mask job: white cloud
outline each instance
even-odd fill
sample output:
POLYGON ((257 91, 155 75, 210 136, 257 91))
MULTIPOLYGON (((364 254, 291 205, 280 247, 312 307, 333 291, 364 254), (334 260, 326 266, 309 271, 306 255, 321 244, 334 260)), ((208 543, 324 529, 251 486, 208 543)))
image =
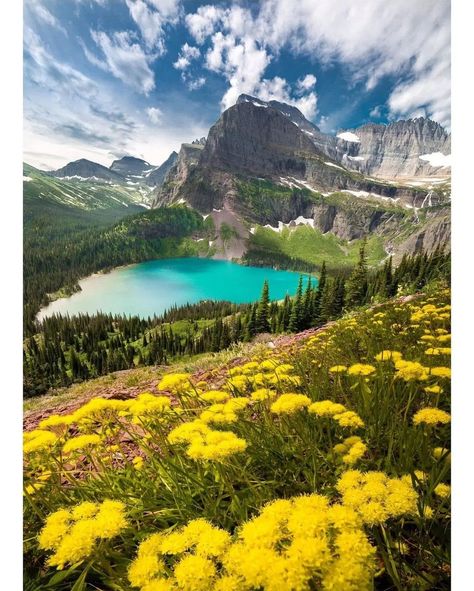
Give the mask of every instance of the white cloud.
POLYGON ((178 21, 180 14, 180 2, 177 0, 125 0, 127 6, 131 17, 137 25, 148 49, 153 49, 160 54, 164 54, 166 50, 164 41, 166 25, 174 24, 178 21))
MULTIPOLYGON (((186 24, 198 45, 210 38, 212 47, 206 58, 207 67, 225 74, 231 86, 222 100, 228 105, 236 94, 236 87, 249 88, 251 76, 245 76, 237 67, 234 76, 226 72, 226 44, 233 46, 253 46, 265 54, 267 63, 285 47, 296 54, 311 56, 328 65, 335 61, 342 62, 350 71, 353 81, 364 80, 368 90, 374 88, 384 75, 396 76, 400 81, 390 98, 389 107, 393 116, 409 115, 414 110, 422 108, 433 118, 449 126, 450 0, 416 0, 398 0, 394 2, 382 2, 378 0, 365 0, 357 3, 352 0, 300 0, 296 3, 285 0, 262 0, 257 11, 252 11, 234 5, 227 9, 201 5, 194 14, 187 15, 186 24)), ((266 68, 260 65, 261 79, 266 68)), ((315 101, 311 96, 305 102, 315 101)))
POLYGON ((185 16, 186 25, 198 44, 202 44, 214 31, 216 26, 222 18, 225 12, 222 8, 218 8, 210 5, 200 6, 194 14, 189 14, 185 16))
POLYGON ((163 115, 163 112, 157 107, 151 107, 146 110, 146 111, 149 118, 153 123, 157 124, 161 123, 163 115))
POLYGON ((90 99, 96 95, 98 91, 97 85, 89 78, 71 66, 54 58, 44 46, 38 35, 30 27, 25 27, 24 36, 24 48, 28 59, 25 60, 25 69, 30 79, 41 87, 56 95, 63 93, 67 96, 73 96, 81 98, 90 99))
POLYGON ((149 65, 150 58, 139 44, 135 43, 128 32, 119 32, 113 33, 110 37, 107 33, 99 31, 91 31, 91 36, 95 42, 102 51, 105 57, 105 63, 109 71, 117 78, 137 91, 146 95, 155 88, 154 74, 149 65))
POLYGON ((307 74, 304 78, 298 80, 297 83, 297 89, 302 92, 312 89, 316 84, 317 80, 316 76, 315 76, 311 74, 307 74))
POLYGON ((204 77, 200 77, 196 78, 189 78, 186 82, 187 86, 190 91, 193 91, 201 88, 206 82, 206 78, 204 77))
POLYGON ((200 51, 198 47, 191 46, 186 42, 182 47, 179 55, 177 61, 173 65, 176 69, 185 71, 190 65, 192 60, 198 59, 200 56, 200 51))
POLYGON ((380 118, 382 113, 380 105, 376 105, 369 113, 370 117, 375 118, 380 118))
POLYGON ((28 0, 25 4, 25 8, 33 13, 38 19, 55 28, 59 30, 66 35, 68 34, 57 18, 42 4, 40 0, 28 0))

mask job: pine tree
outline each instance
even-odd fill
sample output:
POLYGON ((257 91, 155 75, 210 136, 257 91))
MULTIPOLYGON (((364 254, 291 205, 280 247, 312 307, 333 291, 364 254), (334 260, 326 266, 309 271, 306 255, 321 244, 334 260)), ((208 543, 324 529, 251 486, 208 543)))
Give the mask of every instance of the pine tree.
POLYGON ((347 282, 346 303, 349 308, 353 308, 361 305, 365 303, 367 294, 368 280, 367 262, 365 250, 366 246, 366 242, 364 238, 359 251, 359 259, 347 282))
POLYGON ((327 279, 327 274, 326 265, 325 261, 323 261, 319 278, 318 282, 318 286, 313 298, 312 307, 312 324, 316 326, 320 325, 321 321, 321 303, 322 297, 327 279))
POLYGON ((303 310, 303 278, 301 274, 300 276, 298 286, 295 299, 293 303, 291 314, 290 316, 288 330, 291 332, 296 332, 300 329, 302 324, 303 310))
POLYGON ((261 297, 257 307, 256 316, 256 332, 259 333, 270 332, 269 313, 269 289, 268 282, 269 281, 265 280, 263 285, 261 297))

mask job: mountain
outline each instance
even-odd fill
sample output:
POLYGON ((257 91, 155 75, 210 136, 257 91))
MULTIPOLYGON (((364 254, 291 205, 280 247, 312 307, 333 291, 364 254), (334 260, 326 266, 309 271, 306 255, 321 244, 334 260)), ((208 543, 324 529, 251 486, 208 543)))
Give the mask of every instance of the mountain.
MULTIPOLYGON (((450 137, 437 123, 424 119, 399 122, 385 126, 365 126, 353 131, 341 131, 337 137, 323 133, 294 107, 275 101, 266 102, 243 94, 235 105, 226 110, 210 129, 205 145, 183 144, 176 163, 169 171, 154 200, 154 206, 185 202, 203 215, 213 217, 218 236, 223 224, 232 226, 239 237, 231 248, 224 248, 223 241, 216 243, 224 258, 241 257, 249 249, 258 226, 268 226, 279 232, 284 227, 293 228, 303 224, 323 234, 329 233, 347 241, 378 233, 386 252, 394 252, 403 242, 407 249, 419 249, 423 238, 409 240, 410 236, 421 235, 426 216, 419 213, 420 209, 437 208, 431 217, 444 216, 449 205, 449 168, 434 166, 447 158, 436 154, 450 148, 450 137)), ((431 232, 430 246, 434 247, 447 235, 445 230, 431 232)))
POLYGON ((404 120, 384 125, 370 123, 353 130, 342 131, 337 134, 339 159, 343 165, 366 174, 388 179, 393 178, 439 175, 446 176, 450 174, 451 137, 439 124, 423 117, 411 120, 404 120))
POLYGON ((122 182, 123 180, 121 175, 114 171, 102 165, 86 159, 80 159, 69 163, 60 169, 47 173, 52 176, 69 180, 73 179, 94 181, 117 182, 122 182))
POLYGON ((156 167, 141 159, 129 156, 124 156, 123 158, 113 161, 109 169, 109 170, 118 174, 123 177, 128 178, 130 177, 135 178, 143 178, 147 172, 151 172, 156 167))
MULTIPOLYGON (((46 211, 61 212, 93 211, 97 212, 114 211, 122 211, 124 215, 134 213, 150 207, 149 200, 149 191, 139 187, 127 186, 119 176, 120 182, 108 182, 103 178, 99 180, 97 176, 85 177, 81 175, 65 175, 61 177, 53 176, 47 172, 41 171, 25 163, 23 167, 23 189, 25 213, 34 213, 40 215, 46 211)), ((71 166, 77 163, 70 163, 62 169, 86 174, 91 170, 81 165, 76 168, 71 166)), ((96 174, 98 169, 94 168, 96 174)))
POLYGON ((171 167, 175 164, 178 157, 177 152, 173 151, 164 163, 157 167, 156 167, 146 174, 145 182, 148 185, 156 188, 161 186, 167 174, 171 167))

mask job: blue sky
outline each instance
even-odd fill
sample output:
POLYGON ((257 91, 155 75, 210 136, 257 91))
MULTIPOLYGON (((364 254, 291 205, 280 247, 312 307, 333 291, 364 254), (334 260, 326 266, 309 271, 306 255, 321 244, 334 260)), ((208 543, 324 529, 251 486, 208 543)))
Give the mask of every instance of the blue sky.
POLYGON ((44 169, 55 168, 82 156, 106 165, 124 155, 134 155, 158 165, 183 143, 205 135, 224 108, 232 106, 243 91, 266 100, 276 99, 296 105, 307 117, 329 134, 371 121, 383 123, 402 118, 428 116, 450 129, 450 5, 448 0, 363 0, 279 0, 208 2, 188 0, 24 0, 24 157, 27 162, 44 169))

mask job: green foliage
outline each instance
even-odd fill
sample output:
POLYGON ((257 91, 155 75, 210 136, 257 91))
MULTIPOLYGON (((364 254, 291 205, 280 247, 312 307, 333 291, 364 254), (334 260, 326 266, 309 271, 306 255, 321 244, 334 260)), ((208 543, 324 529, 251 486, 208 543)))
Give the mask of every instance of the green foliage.
POLYGON ((42 211, 41 215, 25 218, 24 233, 24 285, 25 327, 27 334, 34 332, 33 320, 40 306, 49 303, 48 294, 55 294, 60 288, 70 293, 75 291, 78 279, 97 271, 106 270, 118 266, 152 259, 207 254, 207 241, 197 242, 190 236, 208 236, 209 225, 204 225, 202 217, 196 212, 183 206, 175 206, 167 208, 158 208, 126 217, 115 223, 111 223, 110 214, 104 219, 95 220, 97 212, 91 213, 62 208, 62 217, 50 210, 42 211))

